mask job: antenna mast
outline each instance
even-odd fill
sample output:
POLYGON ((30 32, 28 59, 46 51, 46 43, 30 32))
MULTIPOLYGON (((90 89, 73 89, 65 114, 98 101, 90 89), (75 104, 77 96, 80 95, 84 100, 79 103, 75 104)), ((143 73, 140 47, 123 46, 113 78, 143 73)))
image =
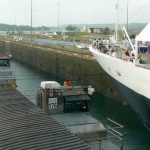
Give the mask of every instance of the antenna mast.
POLYGON ((118 0, 117 0, 116 7, 116 20, 115 33, 115 38, 117 44, 118 41, 118 0))
POLYGON ((127 29, 127 33, 128 31, 128 0, 127 1, 127 27, 126 25, 127 29))

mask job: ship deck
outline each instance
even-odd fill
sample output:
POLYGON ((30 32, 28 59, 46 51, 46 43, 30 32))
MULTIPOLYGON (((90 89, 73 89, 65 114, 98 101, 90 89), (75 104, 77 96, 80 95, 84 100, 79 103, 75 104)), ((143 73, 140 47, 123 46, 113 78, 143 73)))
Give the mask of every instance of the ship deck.
POLYGON ((141 53, 141 60, 139 64, 136 64, 137 67, 139 67, 150 70, 150 53, 141 53))

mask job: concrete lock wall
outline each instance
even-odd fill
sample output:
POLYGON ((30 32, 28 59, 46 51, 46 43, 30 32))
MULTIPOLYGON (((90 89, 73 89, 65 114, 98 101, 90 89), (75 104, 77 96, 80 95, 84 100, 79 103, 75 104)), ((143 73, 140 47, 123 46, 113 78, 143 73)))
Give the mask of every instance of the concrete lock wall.
POLYGON ((0 42, 0 49, 4 49, 8 52, 12 54, 15 59, 28 64, 32 66, 42 70, 59 77, 60 78, 66 80, 73 80, 78 82, 82 84, 83 85, 92 85, 98 93, 100 93, 103 95, 115 100, 123 103, 124 101, 119 94, 116 89, 111 79, 102 69, 92 56, 91 57, 87 51, 87 54, 77 53, 67 51, 66 52, 64 47, 58 48, 53 48, 49 46, 43 45, 33 44, 20 42, 0 42))

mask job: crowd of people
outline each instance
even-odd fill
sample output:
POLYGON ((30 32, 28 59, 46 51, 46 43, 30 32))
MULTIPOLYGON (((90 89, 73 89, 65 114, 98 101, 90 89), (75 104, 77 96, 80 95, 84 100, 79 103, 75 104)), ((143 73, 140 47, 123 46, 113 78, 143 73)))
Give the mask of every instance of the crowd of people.
MULTIPOLYGON (((124 49, 122 49, 123 54, 121 55, 123 56, 118 56, 118 51, 113 49, 113 47, 112 46, 108 46, 107 50, 107 54, 113 57, 120 58, 126 61, 132 61, 134 58, 134 53, 131 53, 131 52, 128 48, 124 49)), ((105 52, 103 51, 106 50, 106 48, 102 40, 100 39, 94 39, 92 44, 93 48, 94 48, 99 51, 101 52, 105 52)))
POLYGON ((102 52, 103 52, 105 47, 102 40, 100 39, 95 39, 94 41, 93 39, 93 43, 92 46, 96 49, 102 52))
MULTIPOLYGON (((128 40, 126 39, 123 40, 123 47, 127 47, 125 48, 123 48, 120 53, 117 51, 120 51, 120 48, 119 50, 115 50, 112 45, 111 43, 106 49, 105 43, 103 42, 104 40, 99 39, 95 39, 92 44, 93 48, 101 52, 106 53, 111 56, 114 57, 122 59, 125 61, 134 61, 135 57, 134 50, 132 50, 128 40), (119 53, 120 55, 117 54, 119 53), (120 54, 121 53, 123 54, 120 54)), ((150 53, 150 42, 143 43, 139 42, 138 45, 139 52, 138 56, 139 54, 138 58, 140 59, 141 55, 140 53, 150 53)), ((134 46, 135 46, 135 42, 133 41, 131 41, 133 45, 134 46)))

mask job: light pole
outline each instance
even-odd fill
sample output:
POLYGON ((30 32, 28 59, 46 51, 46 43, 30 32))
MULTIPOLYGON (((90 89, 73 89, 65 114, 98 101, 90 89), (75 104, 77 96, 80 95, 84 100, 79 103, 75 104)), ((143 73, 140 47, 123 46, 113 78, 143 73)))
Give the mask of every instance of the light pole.
POLYGON ((14 14, 14 23, 15 25, 14 32, 16 32, 16 11, 14 14))
POLYGON ((60 4, 58 2, 57 6, 58 10, 58 33, 59 31, 59 8, 60 4))
POLYGON ((14 22, 16 26, 16 11, 14 14, 14 22))
MULTIPOLYGON (((35 9, 33 9, 32 12, 32 33, 34 36, 34 31, 35 21, 34 23, 35 19, 35 9)), ((34 42, 34 37, 32 39, 34 42)))
POLYGON ((31 43, 32 41, 32 0, 31 1, 31 43))

